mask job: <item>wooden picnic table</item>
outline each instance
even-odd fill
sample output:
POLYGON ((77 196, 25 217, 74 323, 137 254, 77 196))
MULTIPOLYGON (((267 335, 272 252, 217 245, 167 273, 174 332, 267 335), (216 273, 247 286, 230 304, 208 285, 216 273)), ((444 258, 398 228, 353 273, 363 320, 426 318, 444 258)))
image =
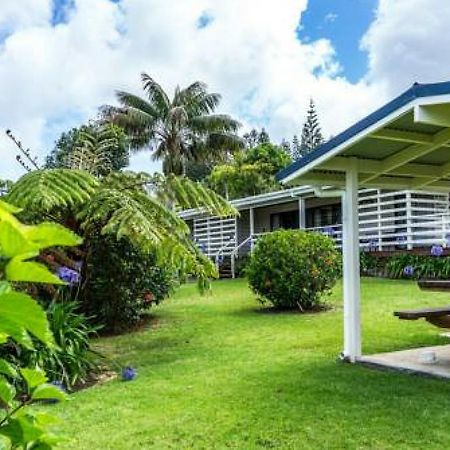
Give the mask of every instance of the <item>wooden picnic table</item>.
MULTIPOLYGON (((394 315, 400 319, 405 320, 415 320, 423 318, 428 322, 440 328, 450 328, 450 305, 446 305, 448 306, 425 308, 409 310, 394 311, 394 315)), ((424 290, 444 292, 450 292, 450 280, 431 280, 419 280, 418 285, 420 289, 424 290)))

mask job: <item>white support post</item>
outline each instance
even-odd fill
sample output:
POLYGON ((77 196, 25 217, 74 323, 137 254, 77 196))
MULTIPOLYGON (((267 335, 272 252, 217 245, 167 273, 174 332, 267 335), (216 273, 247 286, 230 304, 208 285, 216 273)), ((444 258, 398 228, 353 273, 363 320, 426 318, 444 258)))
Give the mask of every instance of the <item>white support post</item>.
POLYGON ((344 346, 343 355, 344 359, 354 363, 361 355, 360 316, 360 273, 359 250, 358 196, 358 175, 356 164, 352 164, 352 167, 346 171, 346 186, 345 193, 343 197, 343 254, 344 310, 344 346))
POLYGON ((378 244, 377 242, 378 251, 382 251, 383 250, 382 237, 382 221, 381 196, 381 192, 379 188, 377 191, 377 200, 376 198, 377 204, 377 217, 378 237, 378 244))
POLYGON ((251 207, 249 211, 250 221, 250 243, 251 253, 253 250, 254 244, 253 240, 254 234, 254 209, 252 208, 251 207))
POLYGON ((298 201, 299 215, 299 229, 305 229, 306 227, 306 218, 305 199, 300 197, 299 197, 298 201))
POLYGON ((406 242, 407 246, 407 250, 412 250, 413 246, 412 217, 412 199, 411 193, 409 190, 406 194, 406 215, 407 229, 406 242))

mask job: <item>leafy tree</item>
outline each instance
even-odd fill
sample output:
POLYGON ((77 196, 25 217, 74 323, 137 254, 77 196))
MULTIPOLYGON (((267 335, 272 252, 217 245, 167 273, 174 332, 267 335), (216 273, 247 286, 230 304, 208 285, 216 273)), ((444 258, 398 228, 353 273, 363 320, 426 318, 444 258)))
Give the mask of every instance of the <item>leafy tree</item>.
POLYGON ((74 128, 68 132, 62 134, 46 161, 46 168, 73 168, 87 171, 93 174, 103 176, 112 171, 119 170, 129 165, 129 145, 124 131, 119 127, 113 124, 105 123, 93 122, 88 125, 84 125, 79 128, 74 128))
POLYGON ((261 171, 261 167, 256 164, 244 164, 241 160, 237 160, 233 165, 221 165, 214 168, 207 180, 210 187, 220 194, 230 199, 256 195, 260 193, 277 189, 276 183, 271 179, 267 179, 261 171))
POLYGON ((258 140, 258 144, 261 144, 270 143, 270 137, 265 128, 262 128, 261 132, 259 133, 258 140))
POLYGON ((284 149, 279 146, 269 143, 263 143, 259 145, 243 152, 243 162, 249 164, 258 164, 263 166, 266 174, 273 175, 291 163, 291 157, 284 149))
POLYGON ((240 125, 237 121, 227 115, 214 113, 222 97, 216 93, 209 93, 205 84, 200 82, 196 82, 183 89, 177 86, 171 99, 159 84, 147 74, 143 73, 142 78, 143 88, 147 98, 143 98, 127 92, 119 91, 116 95, 121 106, 117 107, 110 106, 103 109, 105 117, 123 128, 129 137, 132 149, 137 150, 148 148, 153 152, 152 156, 154 160, 162 160, 164 174, 171 174, 180 175, 185 174, 188 161, 223 160, 224 155, 241 147, 243 141, 235 134, 240 125))
MULTIPOLYGON (((36 301, 24 292, 15 291, 13 283, 20 282, 29 282, 63 284, 47 267, 33 260, 43 249, 56 246, 72 246, 80 244, 80 240, 76 235, 57 224, 49 222, 31 226, 22 224, 14 215, 20 213, 20 209, 0 200, 0 329, 1 343, 5 344, 9 339, 25 349, 33 349, 36 340, 49 347, 55 347, 55 342, 49 327, 45 313, 36 301)), ((58 387, 46 383, 48 379, 41 370, 34 368, 17 368, 0 358, 0 398, 2 405, 0 416, 0 434, 9 443, 0 442, 1 448, 51 449, 59 440, 46 429, 50 417, 29 409, 27 405, 48 400, 64 400, 66 396, 58 387)))
POLYGON ((260 144, 267 143, 271 142, 270 141, 270 137, 265 128, 263 128, 259 131, 253 128, 250 132, 244 134, 243 137, 244 142, 246 147, 248 148, 252 148, 260 144))
POLYGON ((88 245, 89 236, 96 233, 111 234, 118 239, 127 238, 138 248, 144 251, 155 251, 160 262, 176 271, 180 272, 180 276, 189 274, 198 277, 199 285, 202 290, 208 287, 209 278, 218 276, 213 263, 201 253, 190 239, 188 225, 176 214, 176 208, 203 208, 211 214, 225 216, 235 214, 235 210, 223 199, 209 189, 184 177, 156 175, 151 176, 143 173, 121 172, 114 172, 103 178, 99 179, 84 171, 69 169, 48 169, 30 172, 16 182, 7 197, 9 201, 26 209, 29 214, 46 215, 57 218, 85 237, 88 245))
POLYGON ((236 198, 254 195, 275 190, 280 189, 280 185, 275 179, 275 174, 280 170, 288 165, 292 161, 289 155, 282 147, 269 143, 264 143, 240 153, 236 156, 232 164, 216 166, 208 178, 209 185, 217 192, 230 198, 236 198))
POLYGON ((281 141, 280 147, 282 147, 287 154, 291 154, 291 146, 290 142, 283 138, 282 143, 281 141))
POLYGON ((315 105, 313 99, 311 99, 307 114, 306 120, 303 126, 301 138, 300 151, 299 157, 302 157, 309 153, 313 150, 318 146, 323 143, 324 139, 321 130, 317 114, 315 105))
POLYGON ((206 179, 210 174, 215 164, 211 162, 187 162, 185 169, 185 173, 186 177, 194 181, 202 181, 206 179))
POLYGON ((297 135, 294 135, 291 146, 290 151, 291 154, 294 161, 300 159, 302 156, 301 145, 300 143, 297 135))

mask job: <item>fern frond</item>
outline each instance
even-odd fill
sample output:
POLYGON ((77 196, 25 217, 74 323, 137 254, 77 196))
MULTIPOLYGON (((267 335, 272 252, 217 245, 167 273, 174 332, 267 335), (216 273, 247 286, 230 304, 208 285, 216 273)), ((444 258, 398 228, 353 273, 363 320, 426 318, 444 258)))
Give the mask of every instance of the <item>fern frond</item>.
POLYGON ((158 198, 167 203, 174 204, 183 209, 189 209, 194 208, 201 209, 210 214, 221 217, 234 216, 238 214, 237 210, 225 199, 210 189, 198 182, 193 181, 185 177, 179 177, 172 175, 168 175, 165 177, 160 176, 155 178, 155 192, 158 198))
POLYGON ((26 210, 48 212, 55 209, 62 209, 72 207, 76 207, 85 203, 90 199, 98 187, 98 182, 93 176, 86 172, 77 170, 67 169, 49 169, 47 170, 37 170, 29 173, 20 178, 14 185, 5 198, 9 202, 26 210))

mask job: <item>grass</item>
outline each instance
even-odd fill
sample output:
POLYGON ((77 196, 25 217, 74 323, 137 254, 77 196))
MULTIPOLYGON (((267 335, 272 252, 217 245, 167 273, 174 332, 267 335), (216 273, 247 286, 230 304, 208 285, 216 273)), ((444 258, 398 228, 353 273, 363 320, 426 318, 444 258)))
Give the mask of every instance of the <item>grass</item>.
MULTIPOLYGON (((156 311, 159 322, 150 328, 130 335, 100 340, 99 347, 121 363, 136 366, 139 373, 137 380, 127 383, 115 381, 74 394, 71 402, 53 407, 64 420, 61 431, 71 439, 62 447, 68 449, 323 449, 441 449, 450 447, 450 411, 446 399, 450 398, 450 382, 434 379, 377 370, 336 362, 342 343, 341 285, 336 288, 330 300, 335 306, 331 311, 308 315, 263 312, 243 280, 215 282, 212 297, 199 297, 194 285, 187 285, 156 311)), ((391 315, 395 308, 447 304, 446 294, 421 293, 413 282, 364 279, 363 284, 363 340, 365 353, 449 342, 438 335, 438 329, 419 321, 415 322, 399 321, 391 315)))

